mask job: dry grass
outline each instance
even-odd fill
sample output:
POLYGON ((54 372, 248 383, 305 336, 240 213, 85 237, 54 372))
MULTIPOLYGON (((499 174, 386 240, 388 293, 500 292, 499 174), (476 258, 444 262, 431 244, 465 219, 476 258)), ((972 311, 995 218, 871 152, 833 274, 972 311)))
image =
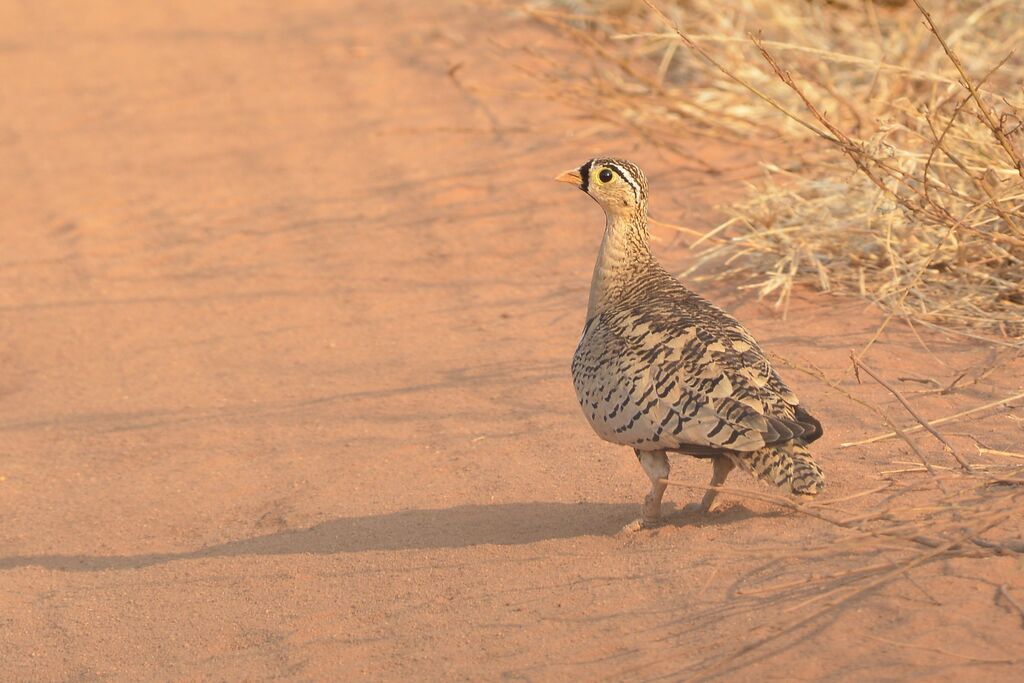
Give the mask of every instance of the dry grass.
MULTIPOLYGON (((680 140, 702 136, 761 148, 766 159, 761 182, 751 185, 747 199, 727 208, 729 220, 695 239, 696 263, 686 276, 737 279, 784 307, 796 283, 870 298, 890 314, 867 344, 868 348, 892 319, 1024 349, 1024 58, 1011 52, 1024 36, 1024 4, 1013 0, 884 3, 801 0, 603 0, 542 0, 530 5, 531 16, 574 38, 593 57, 588 74, 553 63, 543 77, 578 108, 632 132, 663 149, 685 152, 680 140)), ((958 452, 940 430, 949 422, 1023 400, 1020 392, 983 405, 970 405, 945 419, 925 421, 908 398, 864 362, 865 352, 851 356, 855 373, 891 393, 918 425, 900 429, 889 413, 856 398, 819 370, 776 361, 813 376, 878 414, 881 434, 843 447, 900 437, 916 460, 894 460, 877 483, 852 497, 800 504, 770 493, 728 489, 731 494, 772 503, 827 524, 831 531, 821 546, 764 550, 768 572, 739 581, 735 608, 777 615, 732 650, 709 654, 682 675, 709 677, 742 668, 744 659, 793 639, 855 599, 934 561, 1024 554, 1024 453, 978 446, 975 453, 958 452), (863 515, 843 506, 848 498, 870 496, 872 513, 863 515), (945 456, 938 460, 910 434, 926 434, 945 456)), ((994 600, 1023 615, 1020 596, 999 585, 994 600)), ((944 655, 987 663, 1020 664, 1019 652, 991 660, 943 650, 944 655)), ((963 375, 937 391, 952 391, 963 375)))
POLYGON ((881 8, 871 2, 835 2, 727 0, 664 0, 657 3, 593 1, 535 3, 533 16, 575 37, 595 58, 591 76, 565 81, 565 74, 547 74, 573 102, 670 150, 681 137, 710 136, 737 143, 763 146, 772 162, 764 165, 764 181, 753 187, 747 200, 727 208, 731 218, 695 244, 702 250, 689 276, 741 278, 762 296, 772 295, 783 308, 795 283, 812 283, 823 290, 858 293, 900 319, 1013 346, 1024 346, 1024 164, 1020 142, 1024 137, 1024 58, 1011 52, 1024 36, 1024 5, 1013 0, 928 2, 931 16, 912 2, 896 8, 881 8))
MULTIPOLYGON (((935 605, 945 604, 915 582, 914 570, 934 562, 1024 555, 1024 454, 980 447, 971 459, 957 452, 936 427, 947 419, 927 421, 898 390, 854 356, 853 367, 894 395, 918 426, 901 430, 877 406, 868 406, 896 431, 880 438, 900 437, 909 446, 917 461, 893 460, 892 467, 879 473, 882 482, 848 496, 802 503, 773 493, 722 487, 723 493, 780 506, 827 526, 827 531, 800 548, 766 546, 756 550, 765 559, 762 568, 739 578, 734 587, 735 604, 730 609, 771 617, 751 630, 750 636, 694 662, 689 670, 679 673, 699 681, 743 669, 747 664, 773 651, 778 652, 800 641, 824 623, 830 623, 859 599, 903 578, 935 605), (917 430, 929 433, 942 447, 951 464, 937 464, 924 446, 907 435, 917 430), (849 504, 853 499, 868 500, 871 507, 849 504)), ((936 654, 973 663, 1019 666, 1024 660, 1018 651, 1006 651, 1002 657, 977 656, 950 642, 948 648, 935 650, 936 654)), ((994 601, 1024 618, 1024 607, 1009 585, 994 585, 994 601)), ((789 366, 810 374, 846 395, 846 391, 815 368, 789 366)), ((1017 396, 972 409, 969 414, 1022 398, 1017 396)), ((671 481, 673 485, 700 491, 704 487, 671 481)), ((977 582, 981 590, 987 581, 982 573, 977 582)), ((909 648, 925 647, 909 643, 894 643, 909 648)))
MULTIPOLYGON (((748 490, 724 489, 735 496, 778 504, 826 524, 831 530, 822 542, 797 549, 764 547, 756 549, 765 559, 759 570, 741 577, 735 586, 732 610, 756 615, 749 635, 707 655, 684 672, 686 679, 704 680, 740 670, 760 658, 799 643, 826 624, 833 623, 845 609, 864 606, 856 601, 884 589, 896 580, 904 580, 932 604, 945 604, 915 581, 915 570, 929 564, 967 558, 978 559, 1024 553, 1024 540, 1013 536, 1024 510, 1024 468, 1018 466, 1007 479, 991 471, 969 475, 945 471, 932 477, 922 468, 904 468, 888 486, 866 489, 858 495, 869 496, 878 510, 869 514, 845 511, 842 500, 800 505, 783 498, 748 490), (946 490, 936 497, 934 485, 941 484, 946 490), (925 481, 912 481, 913 476, 929 476, 925 481)), ((1024 661, 1019 651, 1005 650, 996 657, 976 654, 954 641, 938 653, 971 662, 1020 666, 1024 661)), ((1023 616, 1019 592, 1004 584, 994 587, 993 601, 1023 616)), ((978 580, 978 590, 985 590, 984 574, 978 580)), ((907 647, 925 647, 906 642, 907 647)))

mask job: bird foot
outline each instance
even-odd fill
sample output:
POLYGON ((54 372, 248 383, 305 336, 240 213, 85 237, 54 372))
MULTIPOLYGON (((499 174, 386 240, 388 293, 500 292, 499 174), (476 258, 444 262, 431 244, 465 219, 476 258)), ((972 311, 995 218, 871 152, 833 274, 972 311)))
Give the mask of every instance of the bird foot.
POLYGON ((717 503, 707 506, 701 503, 691 503, 684 506, 684 512, 705 515, 719 511, 720 507, 717 503))
POLYGON ((622 534, 630 534, 645 530, 650 530, 658 527, 662 525, 662 520, 659 518, 655 519, 643 518, 639 518, 624 526, 620 532, 622 534))

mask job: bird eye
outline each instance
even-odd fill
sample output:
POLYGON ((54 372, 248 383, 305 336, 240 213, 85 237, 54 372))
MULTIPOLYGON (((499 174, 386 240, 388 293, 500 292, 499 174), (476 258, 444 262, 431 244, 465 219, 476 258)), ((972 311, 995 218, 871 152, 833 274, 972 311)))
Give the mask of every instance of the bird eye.
POLYGON ((604 183, 611 182, 613 175, 611 171, 607 169, 600 170, 599 177, 600 181, 604 183))

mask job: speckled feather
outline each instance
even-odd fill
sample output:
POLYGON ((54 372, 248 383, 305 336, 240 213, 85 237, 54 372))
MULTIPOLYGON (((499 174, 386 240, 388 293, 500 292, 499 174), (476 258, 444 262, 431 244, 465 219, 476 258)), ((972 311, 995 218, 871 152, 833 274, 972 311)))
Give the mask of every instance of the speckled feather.
POLYGON ((762 479, 794 493, 814 494, 824 485, 823 475, 804 447, 822 435, 821 424, 807 412, 777 374, 754 339, 738 321, 688 289, 658 264, 647 246, 646 215, 646 182, 637 168, 619 160, 605 160, 627 169, 643 195, 641 208, 628 226, 608 226, 595 272, 590 311, 571 366, 578 400, 590 424, 602 439, 639 449, 675 451, 701 457, 725 456, 762 479))

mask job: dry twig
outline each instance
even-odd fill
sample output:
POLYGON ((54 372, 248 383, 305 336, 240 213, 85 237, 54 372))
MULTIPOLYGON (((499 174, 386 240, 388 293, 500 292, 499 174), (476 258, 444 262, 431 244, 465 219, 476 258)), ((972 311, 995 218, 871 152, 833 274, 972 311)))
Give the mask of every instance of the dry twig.
MULTIPOLYGON (((920 425, 942 443, 947 452, 951 454, 965 472, 972 473, 972 466, 963 459, 953 447, 929 422, 919 415, 902 394, 884 380, 853 353, 851 352, 850 357, 856 373, 862 370, 894 396, 920 425)), ((930 465, 922 458, 922 462, 931 474, 935 474, 930 465)), ((900 430, 896 431, 905 437, 900 430)), ((910 444, 910 439, 904 439, 910 444)))
POLYGON ((697 241, 690 247, 702 249, 691 275, 749 281, 761 296, 774 295, 784 311, 796 282, 865 296, 888 312, 875 338, 894 320, 913 322, 1001 345, 1024 349, 1024 181, 1019 144, 1024 116, 1024 59, 1002 48, 1020 39, 1024 5, 1010 2, 990 3, 982 13, 950 2, 928 11, 916 4, 881 16, 867 2, 865 13, 804 2, 749 3, 744 0, 644 0, 650 12, 605 16, 596 2, 584 18, 591 29, 580 28, 571 13, 547 13, 543 20, 577 39, 595 58, 593 75, 568 87, 556 78, 563 95, 605 119, 635 130, 652 144, 683 153, 679 138, 701 135, 784 150, 787 160, 765 165, 763 181, 746 200, 727 208, 732 215, 713 243, 697 241), (939 24, 960 27, 948 37, 938 29, 939 24))
MULTIPOLYGON (((995 401, 928 422, 934 427, 943 424, 996 407, 1024 399, 1024 392, 1009 397, 995 401)), ((845 448, 872 443, 897 436, 897 432, 893 431, 852 442, 839 443, 839 448, 845 448)), ((904 429, 904 433, 913 433, 922 430, 924 426, 920 425, 904 429)))

